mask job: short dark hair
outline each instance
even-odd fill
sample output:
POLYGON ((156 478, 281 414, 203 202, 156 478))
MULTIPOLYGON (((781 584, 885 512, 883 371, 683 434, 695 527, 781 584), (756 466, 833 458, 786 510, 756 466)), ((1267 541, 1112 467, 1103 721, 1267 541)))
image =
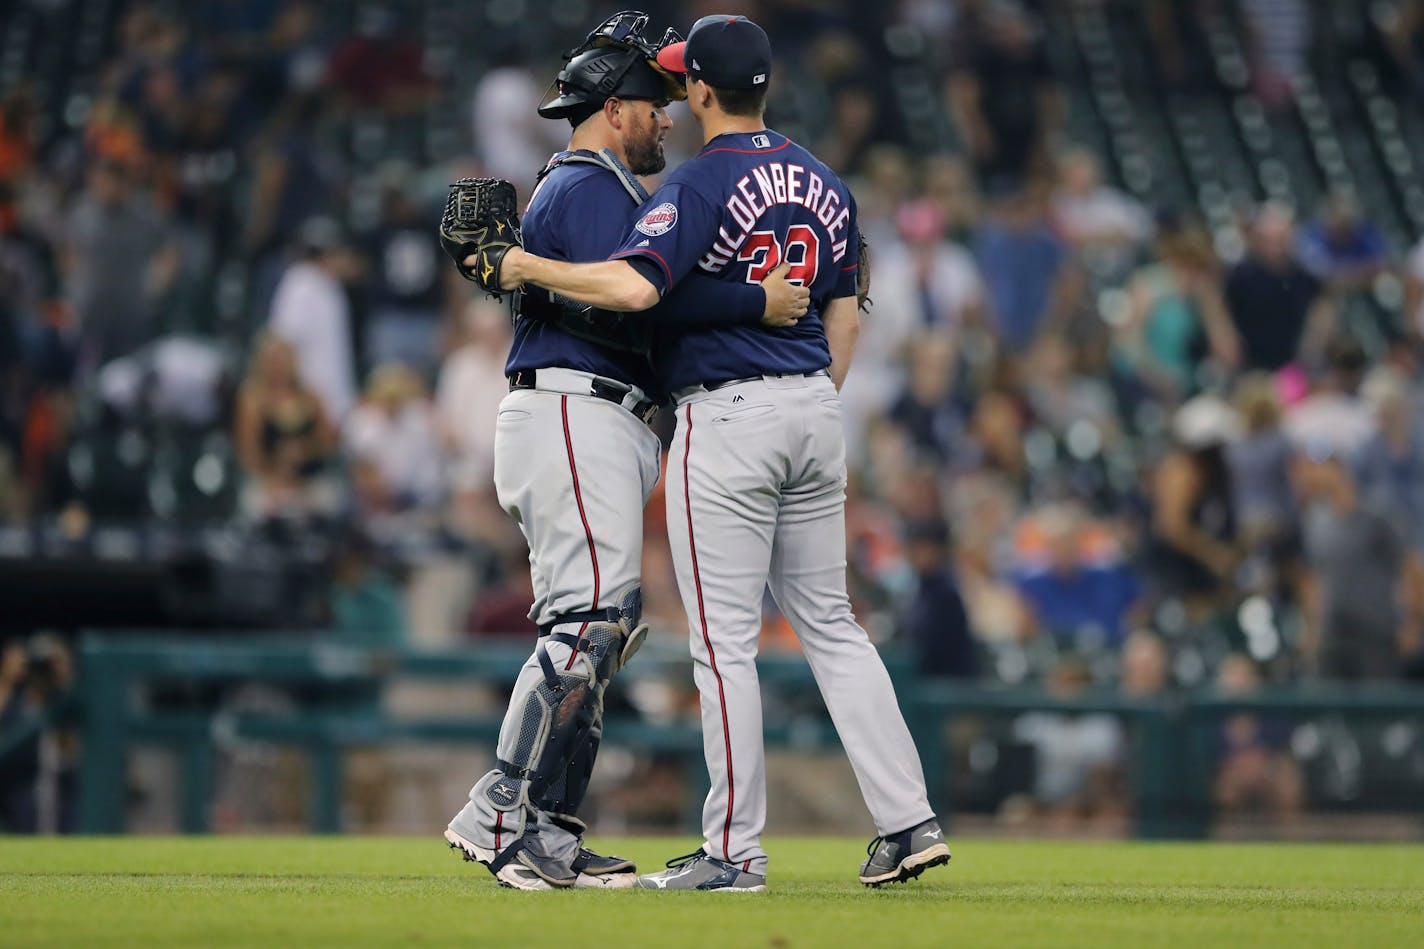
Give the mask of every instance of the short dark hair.
POLYGON ((712 87, 722 111, 728 115, 748 117, 758 117, 764 112, 768 87, 766 83, 749 89, 712 87))

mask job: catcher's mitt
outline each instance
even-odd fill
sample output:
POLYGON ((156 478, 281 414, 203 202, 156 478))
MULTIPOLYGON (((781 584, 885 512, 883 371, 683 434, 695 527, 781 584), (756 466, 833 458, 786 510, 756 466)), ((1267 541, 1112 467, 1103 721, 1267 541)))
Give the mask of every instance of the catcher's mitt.
POLYGON ((500 288, 499 281, 500 267, 505 254, 511 247, 522 247, 517 206, 517 195, 513 184, 505 180, 492 178, 462 178, 451 185, 439 232, 441 243, 461 274, 495 297, 512 292, 500 288), (478 267, 466 267, 465 259, 472 255, 479 257, 478 267))
POLYGON ((858 233, 858 258, 856 295, 858 307, 861 311, 868 311, 873 304, 869 297, 871 282, 871 261, 868 242, 863 233, 858 233))

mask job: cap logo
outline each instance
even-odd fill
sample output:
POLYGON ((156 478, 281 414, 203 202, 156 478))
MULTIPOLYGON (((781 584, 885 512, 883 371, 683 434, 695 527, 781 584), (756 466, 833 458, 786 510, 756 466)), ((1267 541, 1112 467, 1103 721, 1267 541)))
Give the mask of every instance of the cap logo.
POLYGON ((695 58, 690 63, 691 68, 699 70, 701 69, 700 65, 695 58))
POLYGON ((636 230, 649 236, 659 236, 671 230, 676 224, 678 215, 676 207, 671 203, 663 203, 649 211, 641 218, 635 226, 636 230))
POLYGON ((767 78, 766 74, 758 74, 753 77, 753 85, 765 83, 767 78))

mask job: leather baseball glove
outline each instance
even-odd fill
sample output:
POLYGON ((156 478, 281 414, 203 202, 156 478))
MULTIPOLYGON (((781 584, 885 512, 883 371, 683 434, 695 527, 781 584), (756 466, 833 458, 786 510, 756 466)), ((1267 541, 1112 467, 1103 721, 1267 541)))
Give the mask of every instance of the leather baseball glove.
POLYGON ((500 267, 505 254, 511 247, 522 247, 516 189, 509 181, 493 178, 462 178, 451 185, 439 232, 442 246, 462 275, 496 298, 512 292, 501 288, 499 283, 500 267), (478 264, 474 268, 466 266, 465 261, 470 255, 478 256, 478 264))
POLYGON ((858 253, 857 284, 856 293, 858 308, 863 311, 868 311, 873 304, 869 297, 871 282, 871 260, 868 241, 862 232, 858 236, 858 253))

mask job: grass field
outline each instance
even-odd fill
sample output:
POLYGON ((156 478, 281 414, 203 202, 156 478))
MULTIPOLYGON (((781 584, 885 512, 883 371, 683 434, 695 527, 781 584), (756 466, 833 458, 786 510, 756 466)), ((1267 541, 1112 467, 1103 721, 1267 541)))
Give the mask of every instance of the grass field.
MULTIPOLYGON (((602 947, 737 947, 1084 946, 1299 947, 1424 946, 1424 848, 1417 846, 1162 844, 961 840, 953 843, 954 861, 907 885, 867 892, 853 880, 863 841, 835 839, 771 839, 769 892, 738 895, 628 891, 522 893, 498 889, 483 868, 463 863, 436 838, 216 838, 0 839, 0 946, 359 946, 430 945, 602 947)), ((696 846, 690 840, 638 839, 609 846, 651 868, 696 846)))

